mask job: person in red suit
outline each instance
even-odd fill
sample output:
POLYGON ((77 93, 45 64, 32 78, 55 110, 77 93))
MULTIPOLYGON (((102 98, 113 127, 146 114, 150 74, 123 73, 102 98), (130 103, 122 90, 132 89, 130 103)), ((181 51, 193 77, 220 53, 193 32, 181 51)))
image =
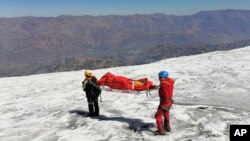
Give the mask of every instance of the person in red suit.
POLYGON ((166 132, 170 132, 171 131, 170 122, 170 107, 171 107, 173 103, 172 96, 173 98, 174 80, 171 78, 169 78, 169 75, 167 71, 162 71, 158 73, 160 83, 159 90, 160 103, 158 107, 158 109, 155 115, 156 122, 158 130, 156 131, 155 132, 156 135, 164 135, 166 130, 166 132), (164 118, 164 127, 163 124, 162 115, 164 118))

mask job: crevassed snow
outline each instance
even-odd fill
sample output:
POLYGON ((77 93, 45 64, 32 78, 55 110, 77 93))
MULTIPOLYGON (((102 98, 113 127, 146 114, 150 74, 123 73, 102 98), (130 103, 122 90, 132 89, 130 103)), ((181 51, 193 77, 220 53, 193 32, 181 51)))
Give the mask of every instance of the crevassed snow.
POLYGON ((100 105, 100 112, 101 116, 98 118, 91 118, 83 116, 88 112, 85 94, 81 91, 81 82, 83 79, 83 71, 77 71, 35 75, 20 77, 0 78, 0 105, 1 109, 0 114, 0 139, 4 141, 60 141, 119 140, 149 140, 164 140, 168 141, 185 140, 192 140, 196 141, 205 140, 217 140, 225 141, 229 140, 229 128, 230 124, 250 124, 250 54, 250 46, 236 50, 215 52, 192 56, 187 56, 169 59, 145 65, 132 66, 103 69, 93 71, 95 75, 99 78, 108 71, 118 75, 123 75, 127 77, 136 79, 146 77, 158 85, 158 80, 157 75, 160 70, 168 70, 171 76, 176 80, 174 94, 175 103, 171 110, 171 118, 172 132, 164 136, 154 136, 152 131, 156 130, 154 117, 159 101, 157 91, 153 91, 151 96, 147 98, 146 94, 135 95, 129 94, 107 92, 103 91, 102 96, 103 101, 100 105), (133 132, 137 128, 143 132, 133 132))

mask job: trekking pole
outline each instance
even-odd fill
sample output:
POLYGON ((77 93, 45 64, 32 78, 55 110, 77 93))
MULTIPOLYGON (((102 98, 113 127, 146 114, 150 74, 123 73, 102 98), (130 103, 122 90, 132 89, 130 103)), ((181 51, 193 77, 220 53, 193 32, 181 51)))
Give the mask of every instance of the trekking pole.
POLYGON ((151 97, 152 97, 151 92, 150 90, 149 92, 148 92, 151 97))
POLYGON ((100 101, 102 104, 102 98, 100 93, 100 101))

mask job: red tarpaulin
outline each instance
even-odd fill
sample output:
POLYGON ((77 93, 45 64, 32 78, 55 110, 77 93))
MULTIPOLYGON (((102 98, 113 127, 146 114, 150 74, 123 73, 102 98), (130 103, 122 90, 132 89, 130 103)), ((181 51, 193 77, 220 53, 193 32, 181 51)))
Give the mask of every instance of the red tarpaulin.
POLYGON ((144 78, 136 80, 129 79, 125 77, 121 76, 116 76, 109 72, 102 76, 101 79, 97 81, 97 84, 100 86, 107 86, 111 88, 111 89, 126 90, 143 91, 148 90, 155 87, 154 86, 153 83, 146 78, 144 78))

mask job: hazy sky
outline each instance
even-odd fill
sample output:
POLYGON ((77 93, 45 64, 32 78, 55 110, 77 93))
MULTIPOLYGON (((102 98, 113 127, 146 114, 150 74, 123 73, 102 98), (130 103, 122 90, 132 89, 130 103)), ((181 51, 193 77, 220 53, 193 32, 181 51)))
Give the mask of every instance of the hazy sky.
POLYGON ((0 0, 0 17, 7 17, 30 16, 48 16, 71 15, 123 15, 140 14, 163 13, 171 15, 189 15, 204 10, 210 10, 233 9, 241 9, 250 10, 250 0, 0 0))

